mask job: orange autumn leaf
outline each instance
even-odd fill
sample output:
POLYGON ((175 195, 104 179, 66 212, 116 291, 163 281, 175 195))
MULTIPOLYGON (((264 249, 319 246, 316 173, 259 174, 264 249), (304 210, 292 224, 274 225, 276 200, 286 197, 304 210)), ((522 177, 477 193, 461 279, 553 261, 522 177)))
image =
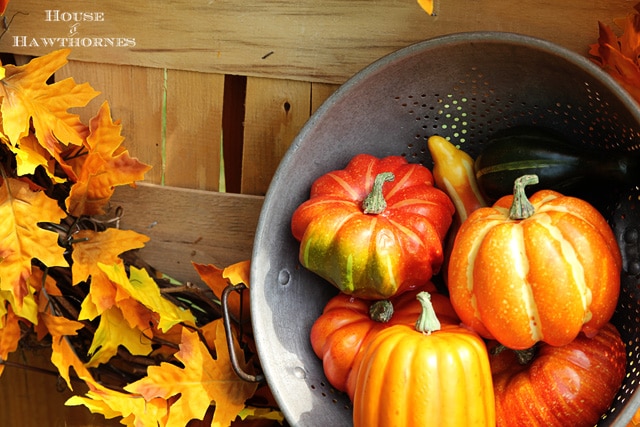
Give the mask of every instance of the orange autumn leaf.
POLYGON ((117 293, 117 288, 104 272, 96 273, 91 276, 90 291, 82 303, 80 312, 78 315, 78 320, 92 320, 108 309, 116 305, 117 293))
POLYGON ((97 264, 112 264, 121 262, 119 255, 128 251, 142 248, 149 241, 149 237, 139 233, 129 230, 124 230, 113 228, 109 228, 100 232, 88 229, 79 231, 73 236, 75 241, 73 245, 72 262, 72 283, 75 284, 85 281, 91 276, 102 271, 97 264))
POLYGON ((624 19, 614 21, 622 30, 622 35, 616 35, 611 27, 599 22, 599 37, 597 43, 590 45, 589 53, 595 62, 599 65, 618 82, 621 86, 625 88, 636 101, 640 102, 640 64, 638 59, 640 54, 640 14, 635 13, 628 16, 624 19))
MULTIPOLYGON (((9 354, 17 349, 21 336, 21 332, 19 322, 19 318, 9 306, 7 312, 0 320, 0 361, 6 360, 9 354)), ((5 365, 0 362, 0 375, 1 375, 5 365)))
POLYGON ((9 0, 0 0, 0 16, 4 15, 7 6, 9 2, 9 0))
POLYGON ((75 335, 79 329, 81 329, 85 326, 80 322, 68 319, 62 316, 55 316, 48 313, 40 313, 40 319, 48 331, 52 336, 57 337, 64 335, 75 335))
POLYGON ((5 76, 0 82, 0 92, 2 123, 2 132, 14 146, 22 138, 28 135, 32 126, 39 142, 54 158, 60 159, 59 154, 67 144, 82 145, 87 132, 86 126, 81 122, 79 116, 68 112, 72 108, 84 106, 99 93, 86 83, 78 85, 71 77, 49 85, 46 81, 58 70, 67 63, 67 59, 70 49, 61 49, 35 59, 22 66, 4 65, 5 76))
POLYGON ((116 187, 122 185, 133 185, 137 181, 144 179, 144 175, 151 167, 130 156, 128 151, 121 146, 124 139, 121 135, 121 124, 112 120, 109 106, 105 100, 98 113, 90 122, 89 128, 90 132, 86 140, 87 155, 76 157, 75 161, 70 162, 78 179, 71 189, 70 194, 66 201, 66 205, 70 213, 75 216, 104 214, 103 208, 109 201, 116 187))
POLYGON ((89 385, 96 384, 96 382, 82 361, 77 355, 75 350, 68 340, 68 336, 76 335, 78 330, 82 328, 83 324, 78 322, 68 324, 69 328, 58 329, 54 327, 51 331, 52 338, 51 345, 52 352, 51 357, 51 361, 58 371, 61 377, 65 380, 68 387, 73 390, 70 370, 72 367, 77 376, 89 385))
POLYGON ((116 304, 117 288, 99 266, 99 264, 123 264, 119 255, 127 251, 142 248, 149 239, 148 237, 130 230, 125 230, 109 228, 100 232, 92 230, 81 230, 74 234, 74 240, 72 256, 72 284, 76 285, 91 278, 91 291, 83 302, 81 311, 78 319, 93 319, 116 304))
POLYGON ((29 288, 27 281, 32 272, 32 259, 36 258, 49 267, 58 266, 69 266, 64 256, 64 249, 58 245, 58 234, 39 227, 38 223, 44 222, 59 223, 66 215, 59 207, 55 200, 49 198, 42 192, 32 191, 27 183, 14 179, 7 179, 0 186, 0 247, 0 278, 0 289, 12 291, 18 305, 17 310, 22 304, 25 297, 32 294, 29 288))
MULTIPOLYGON (((231 284, 236 285, 242 283, 249 287, 249 271, 250 265, 249 261, 244 261, 229 266, 223 269, 218 268, 212 264, 207 265, 195 263, 192 263, 203 282, 213 291, 214 295, 220 299, 225 288, 231 284)), ((244 292, 242 297, 237 292, 233 292, 229 295, 228 302, 229 312, 237 319, 241 320, 247 320, 250 312, 249 292, 244 292), (241 304, 242 299, 242 310, 240 308, 241 304), (242 312, 242 319, 240 318, 242 312)))
MULTIPOLYGON (((258 384, 243 381, 235 373, 230 363, 223 323, 220 319, 216 320, 215 346, 217 358, 213 358, 205 345, 200 339, 198 334, 183 328, 180 350, 174 356, 181 362, 182 367, 167 363, 149 367, 146 377, 125 387, 127 391, 142 395, 148 400, 156 398, 175 399, 169 409, 169 414, 166 426, 183 426, 193 419, 202 420, 211 404, 216 404, 212 425, 229 425, 237 416, 245 406, 245 401, 255 393, 258 384)), ((237 354, 242 354, 239 346, 234 339, 234 345, 237 354)), ((247 365, 241 367, 247 370, 247 365)), ((242 360, 240 365, 245 365, 242 360)))
POLYGON ((224 268, 223 273, 223 277, 228 279, 232 284, 236 285, 242 283, 248 287, 250 279, 250 260, 246 260, 228 266, 224 268))

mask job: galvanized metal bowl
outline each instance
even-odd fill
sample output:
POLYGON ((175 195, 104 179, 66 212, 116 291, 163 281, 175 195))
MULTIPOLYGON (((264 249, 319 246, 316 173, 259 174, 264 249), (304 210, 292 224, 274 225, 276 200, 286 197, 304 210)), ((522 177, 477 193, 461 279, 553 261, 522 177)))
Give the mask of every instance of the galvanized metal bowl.
MULTIPOLYGON (((379 60, 357 74, 337 90, 308 121, 282 160, 266 196, 255 239, 251 271, 251 314, 258 353, 268 382, 289 424, 301 426, 348 426, 352 424, 352 410, 347 396, 333 389, 324 377, 321 362, 312 351, 308 333, 325 304, 336 292, 332 286, 300 266, 298 259, 298 244, 291 235, 290 220, 294 209, 307 199, 312 182, 324 173, 344 167, 353 155, 364 152, 379 156, 403 155, 410 161, 432 166, 426 143, 428 137, 437 134, 447 137, 475 156, 494 132, 518 125, 537 125, 557 130, 578 146, 591 146, 604 151, 622 151, 636 156, 640 151, 640 111, 632 99, 609 77, 587 59, 546 41, 509 33, 482 32, 454 34, 433 39, 405 48, 379 60)), ((640 394, 634 392, 640 384, 640 297, 638 289, 640 282, 640 182, 631 188, 617 188, 599 205, 615 231, 624 255, 623 290, 614 320, 628 348, 628 373, 620 392, 598 425, 625 426, 640 405, 640 394)))

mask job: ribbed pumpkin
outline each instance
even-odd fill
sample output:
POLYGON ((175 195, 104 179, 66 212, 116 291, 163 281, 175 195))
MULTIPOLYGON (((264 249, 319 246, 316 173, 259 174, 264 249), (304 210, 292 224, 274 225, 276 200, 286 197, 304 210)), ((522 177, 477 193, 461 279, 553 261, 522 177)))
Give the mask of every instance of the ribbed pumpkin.
POLYGON ((444 427, 495 426, 495 402, 488 354, 484 342, 473 332, 458 325, 448 324, 440 325, 430 303, 430 296, 427 292, 418 294, 424 310, 415 326, 395 325, 378 332, 365 350, 357 372, 356 388, 353 400, 353 415, 354 427, 412 427, 433 426, 444 427))
POLYGON ((445 193, 433 186, 433 176, 429 169, 419 164, 408 162, 403 156, 390 156, 379 158, 366 154, 360 154, 353 157, 345 168, 324 174, 313 183, 309 198, 293 212, 291 224, 292 234, 300 242, 299 259, 301 264, 337 287, 341 292, 367 299, 383 299, 425 285, 441 267, 444 258, 442 244, 455 212, 454 205, 445 193))
POLYGON ((367 345, 379 331, 396 324, 414 325, 422 310, 422 306, 416 298, 417 293, 423 290, 431 293, 434 310, 443 323, 458 324, 460 321, 450 303, 449 298, 436 292, 436 287, 431 282, 421 290, 412 290, 387 300, 374 301, 357 298, 341 293, 332 298, 325 306, 322 314, 314 323, 311 329, 310 336, 312 347, 316 355, 322 359, 324 372, 331 385, 338 390, 346 392, 352 399, 355 387, 357 366, 367 345))
POLYGON ((490 360, 493 375, 496 404, 496 419, 497 427, 525 426, 530 427, 591 427, 596 425, 602 415, 612 403, 625 377, 626 359, 625 345, 615 327, 609 322, 592 338, 588 338, 583 334, 579 334, 577 338, 565 346, 551 346, 543 343, 535 347, 535 352, 523 351, 527 357, 516 357, 516 352, 507 350, 498 353, 492 350, 490 360))
POLYGON ((620 288, 621 255, 613 233, 603 216, 586 201, 548 190, 540 190, 527 199, 524 186, 538 181, 536 175, 526 175, 515 182, 513 195, 502 197, 491 207, 482 208, 472 213, 459 230, 450 258, 448 280, 451 302, 463 322, 486 338, 494 338, 507 347, 514 349, 526 349, 541 341, 557 346, 568 344, 582 331, 590 337, 609 321, 615 309, 620 288))

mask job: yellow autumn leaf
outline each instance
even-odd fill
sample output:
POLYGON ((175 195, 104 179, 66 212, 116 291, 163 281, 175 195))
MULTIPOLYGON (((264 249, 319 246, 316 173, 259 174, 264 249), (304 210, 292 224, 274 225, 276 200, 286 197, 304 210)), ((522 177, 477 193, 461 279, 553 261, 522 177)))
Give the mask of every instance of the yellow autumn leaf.
POLYGON ((133 231, 113 228, 109 228, 103 231, 82 230, 74 234, 74 240, 72 258, 72 281, 74 285, 86 280, 91 276, 102 271, 97 264, 115 264, 121 262, 119 255, 130 250, 143 248, 145 243, 149 241, 149 237, 133 231))
POLYGON ((39 144, 34 134, 30 134, 25 137, 21 138, 18 145, 10 145, 10 150, 14 153, 16 160, 16 170, 18 176, 33 175, 40 165, 43 169, 54 183, 60 183, 67 180, 55 175, 55 164, 52 158, 47 151, 39 144))
POLYGON ((101 314, 99 325, 94 334, 92 342, 89 351, 91 358, 85 365, 90 368, 95 367, 102 363, 107 363, 117 352, 119 346, 123 346, 133 355, 141 355, 145 356, 152 352, 152 348, 150 340, 144 336, 140 329, 132 328, 124 317, 121 311, 117 307, 113 307, 101 314))
POLYGON ((196 320, 192 313, 175 305, 161 295, 160 290, 156 282, 150 277, 146 271, 132 266, 130 269, 130 277, 128 277, 123 267, 116 264, 108 265, 99 263, 99 267, 105 272, 111 281, 130 296, 155 313, 159 314, 159 320, 158 327, 161 331, 166 332, 172 327, 180 323, 184 323, 190 325, 195 326, 196 320))
MULTIPOLYGON (((126 386, 126 391, 143 395, 148 401, 155 398, 174 399, 169 409, 169 414, 166 426, 183 426, 193 419, 202 420, 211 404, 216 403, 212 426, 227 426, 235 419, 245 406, 246 400, 254 394, 258 384, 243 381, 235 373, 230 363, 223 323, 221 319, 216 319, 216 360, 212 355, 196 333, 183 328, 180 349, 174 356, 181 362, 182 367, 167 363, 162 363, 158 366, 149 366, 146 377, 126 386)), ((242 353, 235 339, 233 342, 237 355, 242 353)))
POLYGON ((116 391, 99 385, 90 387, 90 390, 83 396, 72 396, 64 405, 71 406, 85 405, 92 413, 102 414, 105 418, 110 419, 118 417, 123 417, 120 421, 121 424, 132 427, 166 426, 168 407, 168 402, 164 399, 159 398, 148 400, 139 395, 132 394, 116 391))
POLYGON ((238 415, 240 419, 245 420, 255 418, 266 420, 272 420, 277 421, 281 426, 284 422, 284 416, 282 412, 270 408, 252 407, 247 406, 238 415))
POLYGON ((432 15, 434 11, 434 1, 432 0, 417 0, 418 3, 423 10, 430 15, 432 15))
POLYGON ((77 107, 83 107, 99 93, 86 83, 78 85, 70 78, 51 84, 46 83, 49 77, 66 64, 70 49, 61 49, 35 59, 22 66, 4 65, 5 76, 0 82, 0 96, 2 103, 0 109, 3 119, 3 132, 14 145, 29 133, 32 125, 36 136, 42 146, 48 150, 51 155, 57 158, 63 148, 60 144, 82 145, 86 134, 86 126, 82 124, 77 114, 71 114, 67 110, 77 107))
POLYGON ((32 294, 27 282, 32 272, 31 262, 35 257, 49 267, 58 266, 69 266, 64 256, 64 249, 58 245, 58 234, 44 229, 37 225, 41 222, 59 223, 66 215, 57 204, 55 200, 49 198, 42 192, 32 191, 27 183, 14 179, 6 179, 0 187, 0 240, 0 290, 7 290, 12 292, 15 298, 17 314, 25 296, 32 294))

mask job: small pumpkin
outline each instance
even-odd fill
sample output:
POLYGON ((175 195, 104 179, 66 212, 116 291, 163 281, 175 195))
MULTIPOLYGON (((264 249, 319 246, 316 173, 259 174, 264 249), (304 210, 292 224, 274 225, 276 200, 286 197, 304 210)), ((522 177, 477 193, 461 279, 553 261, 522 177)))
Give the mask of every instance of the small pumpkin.
POLYGON ((368 342, 380 331, 393 325, 401 324, 414 325, 423 308, 415 296, 423 290, 431 293, 433 306, 438 316, 443 322, 457 324, 459 320, 447 297, 436 292, 435 286, 431 283, 423 288, 406 292, 387 300, 374 301, 357 298, 341 293, 330 299, 323 309, 323 313, 313 324, 310 333, 310 339, 314 352, 323 361, 323 368, 328 381, 337 390, 346 392, 352 399, 356 380, 354 367, 358 365, 368 342))
POLYGON ((497 427, 523 426, 532 427, 593 427, 611 404, 623 381, 626 370, 626 347, 614 325, 608 323, 591 339, 580 333, 577 338, 567 345, 559 347, 541 343, 531 351, 522 352, 528 357, 517 357, 516 352, 505 349, 496 352, 490 343, 491 349, 490 362, 493 375, 496 410, 497 427))
POLYGON ((549 190, 540 190, 527 199, 524 186, 538 182, 536 175, 526 175, 516 180, 513 195, 502 197, 491 207, 481 208, 473 212, 460 228, 451 254, 448 275, 448 285, 452 304, 463 322, 486 338, 494 338, 510 349, 526 349, 541 341, 557 346, 568 344, 583 330, 590 337, 609 321, 615 309, 620 289, 621 255, 614 234, 603 216, 586 201, 549 190))
POLYGON ((394 325, 377 333, 365 350, 357 372, 356 388, 353 400, 353 415, 354 427, 423 426, 432 425, 442 427, 477 426, 493 427, 495 423, 495 404, 492 380, 487 350, 481 338, 473 332, 458 325, 440 324, 429 300, 429 293, 424 292, 417 295, 424 309, 415 326, 394 325))
POLYGON ((293 214, 291 225, 293 236, 300 242, 299 259, 302 265, 334 285, 343 293, 369 299, 385 299, 399 293, 425 285, 440 268, 443 262, 442 242, 451 223, 455 209, 449 197, 433 185, 433 177, 430 170, 419 164, 408 163, 403 156, 389 156, 381 159, 367 154, 360 154, 351 159, 345 169, 330 172, 318 178, 311 187, 310 198, 299 206, 293 214))

